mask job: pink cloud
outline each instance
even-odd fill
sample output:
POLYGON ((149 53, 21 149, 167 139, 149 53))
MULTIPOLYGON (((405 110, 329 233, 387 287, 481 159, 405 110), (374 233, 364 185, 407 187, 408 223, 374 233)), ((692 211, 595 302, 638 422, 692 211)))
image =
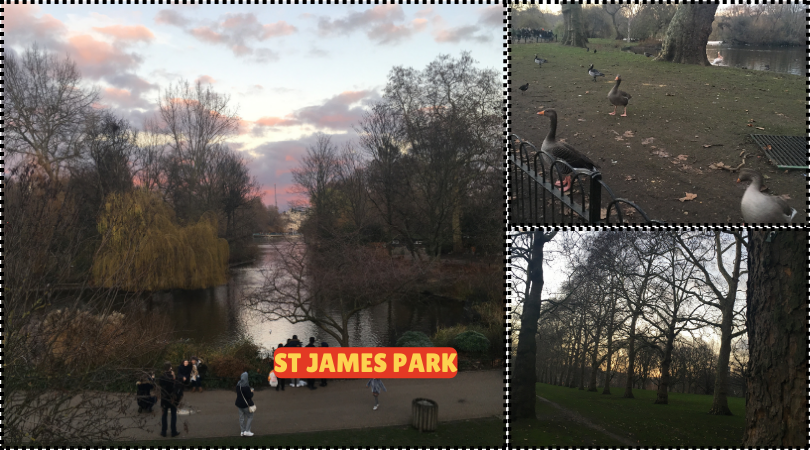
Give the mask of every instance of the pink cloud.
POLYGON ((198 39, 205 42, 214 43, 221 43, 225 42, 224 37, 222 34, 216 32, 208 27, 199 27, 192 29, 188 32, 198 39))
POLYGON ((217 82, 215 79, 210 76, 206 75, 202 75, 195 80, 195 82, 211 84, 213 84, 217 82))
POLYGON ((280 21, 275 23, 263 25, 263 31, 258 39, 262 40, 274 37, 288 35, 295 33, 297 30, 297 28, 293 26, 288 24, 284 21, 280 21))
POLYGON ((290 162, 295 161, 295 158, 291 155, 285 155, 284 161, 290 162))
POLYGON ((256 125, 268 127, 297 125, 298 123, 295 119, 288 119, 277 117, 263 117, 255 121, 256 125))
POLYGON ((142 25, 132 26, 123 26, 115 25, 117 26, 101 27, 93 27, 93 30, 106 35, 111 36, 119 40, 128 41, 149 41, 154 39, 154 34, 149 29, 142 25))

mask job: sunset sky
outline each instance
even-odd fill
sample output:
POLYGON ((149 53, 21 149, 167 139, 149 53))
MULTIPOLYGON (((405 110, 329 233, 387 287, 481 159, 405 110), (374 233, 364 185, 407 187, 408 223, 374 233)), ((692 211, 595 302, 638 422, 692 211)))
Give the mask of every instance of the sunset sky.
POLYGON ((100 87, 102 103, 140 128, 145 118, 155 115, 159 90, 182 80, 208 82, 216 92, 229 95, 242 120, 239 133, 228 141, 249 159, 251 171, 263 186, 265 204, 273 204, 273 183, 278 185, 278 208, 285 211, 293 198, 291 173, 318 131, 334 135, 333 142, 340 146, 357 136, 352 129, 367 107, 380 98, 391 68, 398 65, 422 70, 440 54, 448 54, 456 58, 468 50, 481 68, 502 68, 503 7, 494 5, 57 5, 4 5, 6 50, 18 53, 36 41, 40 47, 71 57, 88 83, 100 87))

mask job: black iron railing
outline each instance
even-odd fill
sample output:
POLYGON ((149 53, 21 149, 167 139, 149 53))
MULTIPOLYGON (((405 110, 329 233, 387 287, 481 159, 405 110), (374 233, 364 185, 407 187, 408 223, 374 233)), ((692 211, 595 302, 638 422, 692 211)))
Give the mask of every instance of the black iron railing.
POLYGON ((564 161, 556 160, 541 152, 532 144, 521 139, 516 134, 510 134, 508 148, 510 180, 509 204, 510 222, 521 224, 547 224, 570 223, 591 224, 614 223, 663 223, 655 220, 651 220, 641 208, 627 199, 617 198, 603 180, 600 172, 573 168, 564 161), (563 192, 562 183, 568 171, 571 175, 570 190, 563 192))

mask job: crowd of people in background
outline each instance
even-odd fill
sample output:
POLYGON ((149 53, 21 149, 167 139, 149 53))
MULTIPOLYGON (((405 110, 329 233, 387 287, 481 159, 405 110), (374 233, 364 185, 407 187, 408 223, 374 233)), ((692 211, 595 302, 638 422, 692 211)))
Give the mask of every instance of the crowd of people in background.
MULTIPOLYGON (((152 389, 160 389, 160 405, 162 410, 161 425, 161 436, 166 437, 170 427, 172 437, 180 435, 176 428, 177 420, 177 409, 187 387, 191 388, 191 392, 203 392, 201 381, 207 371, 207 367, 201 358, 193 357, 182 362, 175 372, 170 361, 164 362, 163 371, 156 384, 154 373, 145 374, 136 382, 138 411, 150 413, 159 399, 152 393, 152 389)), ((247 437, 253 436, 251 426, 256 406, 253 401, 254 390, 249 383, 249 371, 246 367, 235 387, 237 396, 235 404, 239 410, 240 436, 247 437)), ((278 379, 272 369, 268 377, 270 386, 282 391, 288 383, 292 387, 301 387, 306 386, 311 390, 317 389, 316 383, 319 379, 278 379)), ((367 386, 371 388, 375 403, 372 409, 377 410, 379 406, 378 395, 387 390, 381 379, 374 378, 368 381, 367 386)), ((277 348, 290 347, 302 347, 302 342, 294 335, 285 343, 279 343, 278 347, 271 350, 270 358, 272 362, 277 348)), ((309 343, 303 347, 317 347, 315 337, 309 337, 309 343)), ((327 379, 320 379, 320 387, 328 386, 327 379)), ((321 342, 319 347, 329 347, 328 342, 321 342)))

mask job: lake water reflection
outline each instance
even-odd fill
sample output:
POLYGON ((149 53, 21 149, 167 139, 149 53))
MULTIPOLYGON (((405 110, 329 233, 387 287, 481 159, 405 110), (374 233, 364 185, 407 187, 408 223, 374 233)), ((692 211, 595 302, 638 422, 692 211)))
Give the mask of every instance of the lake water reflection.
POLYGON ((785 73, 802 76, 805 72, 805 56, 803 47, 781 47, 720 44, 715 42, 710 42, 707 48, 707 55, 710 62, 715 60, 719 51, 723 58, 721 65, 740 68, 745 67, 752 70, 766 70, 765 65, 769 66, 769 70, 773 72, 785 73))
MULTIPOLYGON (((262 279, 261 266, 273 263, 273 244, 260 244, 261 256, 256 264, 232 269, 229 284, 203 290, 153 293, 151 308, 169 318, 175 329, 176 337, 191 339, 198 342, 211 343, 232 338, 242 333, 249 335, 260 345, 267 349, 284 342, 294 334, 305 344, 310 337, 315 337, 317 342, 326 341, 331 346, 338 345, 336 340, 309 322, 292 324, 285 320, 264 322, 254 312, 242 306, 241 290, 261 285, 262 279)), ((451 326, 465 321, 463 302, 428 300, 423 298, 384 304, 362 312, 350 322, 351 331, 350 346, 392 346, 401 334, 409 330, 422 331, 429 335, 435 333, 437 326, 451 326)))

